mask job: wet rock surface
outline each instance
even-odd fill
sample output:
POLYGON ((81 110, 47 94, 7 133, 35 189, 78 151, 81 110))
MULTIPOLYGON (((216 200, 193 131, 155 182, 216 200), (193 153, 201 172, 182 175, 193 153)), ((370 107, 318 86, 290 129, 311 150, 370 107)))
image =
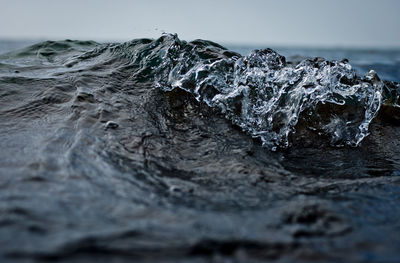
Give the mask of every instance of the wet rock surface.
MULTIPOLYGON (((383 106, 369 125, 369 134, 358 147, 332 145, 330 136, 322 135, 310 128, 314 118, 300 120, 290 138, 291 147, 274 151, 262 146, 261 138, 253 138, 236 125, 218 108, 211 107, 189 92, 179 88, 164 90, 156 87, 153 69, 160 64, 157 54, 164 50, 160 42, 144 39, 121 44, 102 45, 92 42, 47 42, 1 57, 0 78, 0 254, 5 262, 55 261, 64 262, 133 262, 262 262, 268 261, 325 262, 351 261, 358 262, 396 262, 400 255, 400 178, 398 109, 392 105, 383 106), (141 64, 145 60, 154 64, 141 64)), ((222 51, 212 43, 199 41, 193 44, 206 51, 200 54, 218 59, 235 54, 222 51)), ((320 117, 331 112, 350 114, 352 108, 316 108, 320 117)), ((397 95, 398 83, 386 83, 394 101, 397 95)))

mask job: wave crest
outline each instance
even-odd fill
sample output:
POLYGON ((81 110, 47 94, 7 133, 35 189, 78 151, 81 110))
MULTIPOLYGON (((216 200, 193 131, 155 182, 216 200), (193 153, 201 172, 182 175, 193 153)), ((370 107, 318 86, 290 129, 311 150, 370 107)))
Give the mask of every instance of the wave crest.
POLYGON ((358 77, 350 64, 346 61, 330 61, 320 58, 306 59, 297 64, 293 64, 271 49, 255 50, 245 57, 208 42, 196 41, 187 43, 178 39, 176 35, 165 35, 160 42, 164 49, 159 53, 162 62, 156 67, 157 73, 155 77, 156 86, 163 90, 182 89, 193 94, 197 100, 204 102, 209 106, 217 108, 230 120, 252 136, 261 139, 263 145, 273 150, 290 146, 290 137, 296 133, 296 127, 300 120, 307 123, 307 129, 320 135, 329 137, 332 146, 357 146, 368 134, 368 126, 377 114, 384 100, 383 91, 388 88, 373 70, 362 78, 358 77))

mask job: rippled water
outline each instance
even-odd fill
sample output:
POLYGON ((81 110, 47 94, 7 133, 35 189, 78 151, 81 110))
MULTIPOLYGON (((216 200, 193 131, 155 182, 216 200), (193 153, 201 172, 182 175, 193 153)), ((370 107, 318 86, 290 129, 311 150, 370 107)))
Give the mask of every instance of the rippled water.
POLYGON ((0 56, 0 250, 3 261, 47 261, 84 262, 88 261, 121 262, 250 262, 254 261, 339 262, 347 261, 396 262, 400 257, 400 232, 399 87, 399 51, 276 49, 250 51, 233 46, 231 51, 215 43, 201 40, 186 42, 171 34, 155 40, 139 39, 124 43, 102 44, 90 41, 72 41, 44 42, 0 56))

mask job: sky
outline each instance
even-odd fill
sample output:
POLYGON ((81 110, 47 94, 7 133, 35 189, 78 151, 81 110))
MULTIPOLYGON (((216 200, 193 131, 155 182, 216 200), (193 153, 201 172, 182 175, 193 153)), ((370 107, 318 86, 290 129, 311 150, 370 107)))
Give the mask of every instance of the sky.
POLYGON ((166 0, 162 1, 150 0, 141 1, 115 0, 0 0, 0 39, 73 39, 107 41, 121 41, 139 38, 157 38, 164 32, 177 34, 181 39, 190 40, 201 38, 225 44, 270 45, 324 47, 357 47, 400 48, 400 0, 248 0, 232 1, 216 0, 166 0))

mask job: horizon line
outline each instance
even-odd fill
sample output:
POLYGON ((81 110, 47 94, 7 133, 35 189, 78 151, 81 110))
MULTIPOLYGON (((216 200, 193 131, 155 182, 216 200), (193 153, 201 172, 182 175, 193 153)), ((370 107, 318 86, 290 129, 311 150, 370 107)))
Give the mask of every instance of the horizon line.
MULTIPOLYGON (((201 39, 211 41, 219 44, 225 47, 245 47, 249 48, 272 47, 288 48, 315 49, 342 49, 381 50, 400 50, 400 44, 378 45, 369 44, 365 45, 349 44, 329 44, 319 43, 321 44, 286 42, 262 42, 254 41, 256 42, 240 41, 223 41, 201 38, 195 38, 191 39, 181 39, 188 42, 198 39, 201 39)), ((32 42, 55 41, 71 40, 82 41, 93 41, 101 43, 120 43, 142 38, 157 39, 153 37, 125 38, 114 39, 108 38, 86 38, 86 39, 77 37, 73 38, 69 37, 52 37, 54 38, 46 37, 26 37, 4 36, 0 36, 0 41, 7 41, 32 42)))

